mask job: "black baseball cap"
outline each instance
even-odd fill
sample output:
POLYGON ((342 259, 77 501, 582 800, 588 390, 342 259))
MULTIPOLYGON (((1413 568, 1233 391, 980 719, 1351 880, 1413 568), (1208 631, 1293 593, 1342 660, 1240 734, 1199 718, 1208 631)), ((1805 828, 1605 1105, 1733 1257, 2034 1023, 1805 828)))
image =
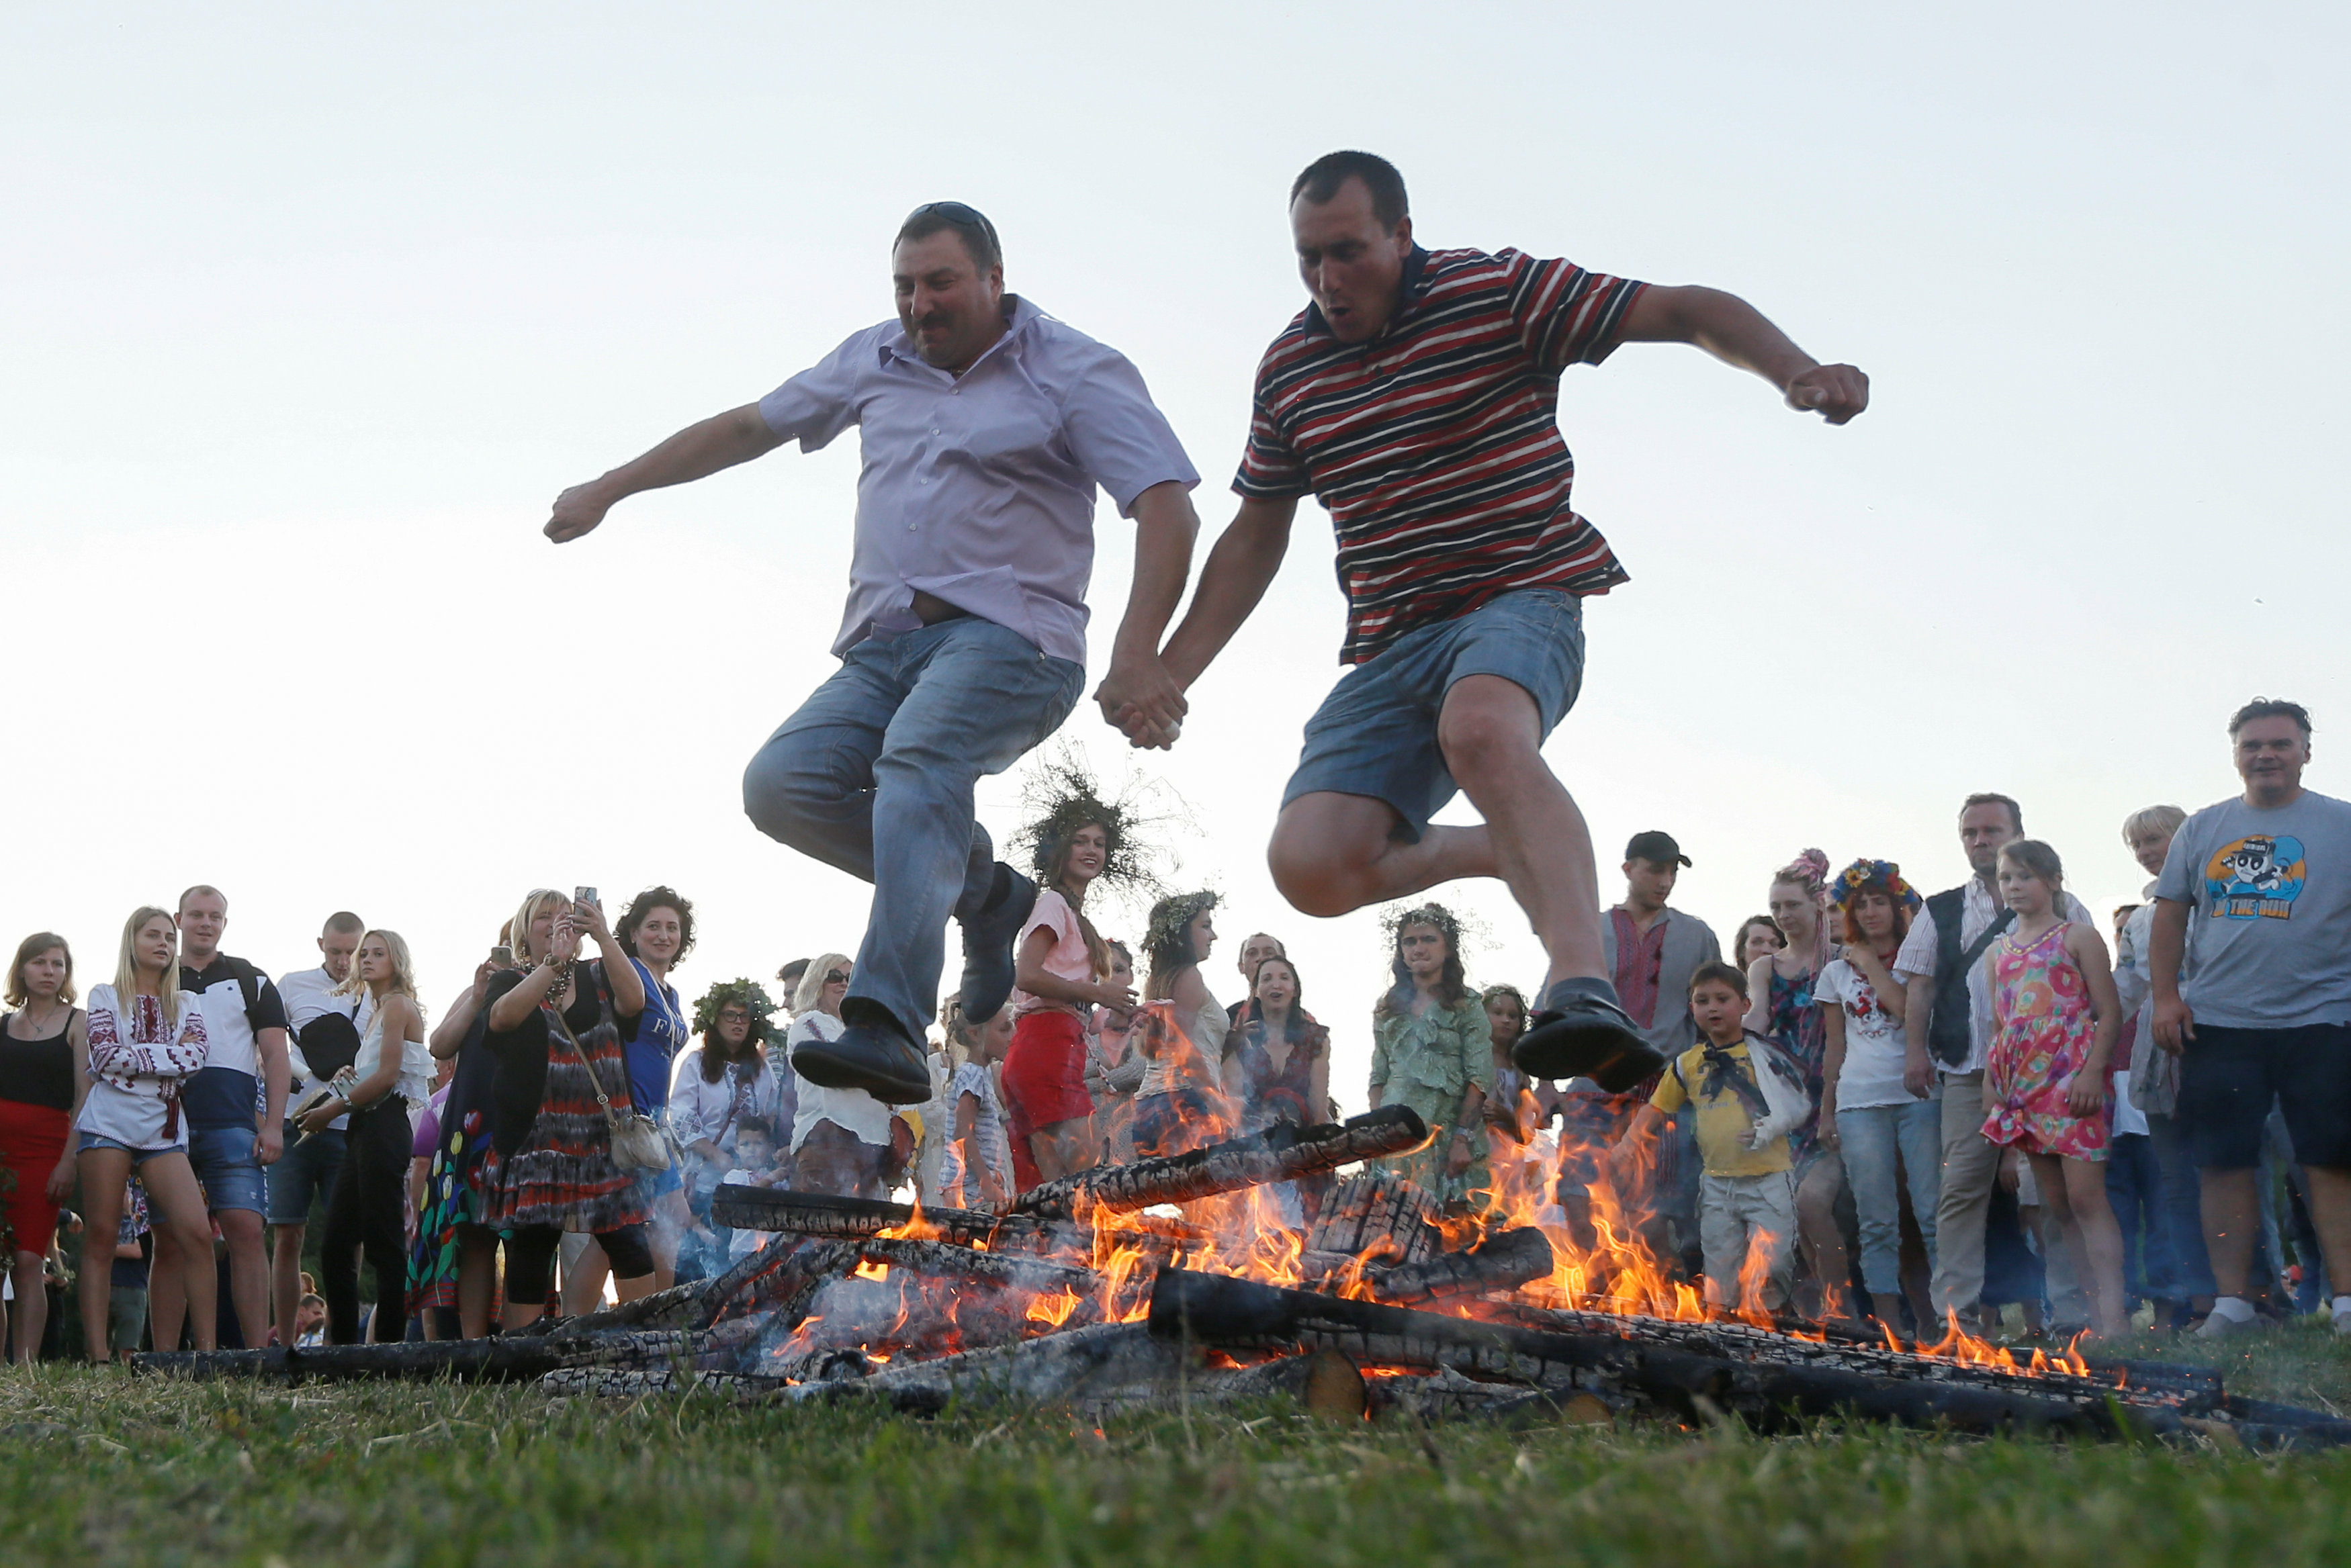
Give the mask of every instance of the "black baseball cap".
POLYGON ((1687 867, 1692 864, 1672 836, 1662 831, 1651 830, 1636 834, 1628 843, 1625 857, 1627 861, 1643 860, 1656 864, 1677 864, 1687 867))

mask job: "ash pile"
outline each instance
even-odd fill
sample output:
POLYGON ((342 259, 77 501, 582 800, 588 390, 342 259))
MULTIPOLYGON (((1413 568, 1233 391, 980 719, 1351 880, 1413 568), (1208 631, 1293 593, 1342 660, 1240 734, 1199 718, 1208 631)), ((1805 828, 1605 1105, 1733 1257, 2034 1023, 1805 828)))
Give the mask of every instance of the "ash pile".
POLYGON ((1933 1345, 1864 1340, 1707 1306, 1653 1271, 1611 1226, 1597 1253, 1554 1229, 1442 1220, 1427 1195, 1387 1168, 1354 1168, 1423 1146, 1428 1130, 1408 1108, 1392 1106, 1339 1124, 1273 1129, 1182 1154, 1090 1169, 1033 1189, 1005 1216, 729 1185, 719 1191, 713 1218, 772 1238, 726 1274, 489 1340, 139 1355, 136 1367, 179 1376, 340 1380, 388 1377, 536 1381, 552 1395, 623 1397, 684 1392, 741 1401, 876 1401, 909 1414, 1003 1402, 1062 1406, 1093 1417, 1180 1401, 1188 1408, 1283 1396, 1340 1418, 1488 1418, 1579 1422, 1654 1419, 1695 1426, 1734 1419, 1767 1432, 1822 1417, 1881 1420, 1980 1435, 2031 1432, 2192 1438, 2266 1449, 2351 1444, 2351 1421, 2228 1393, 2217 1372, 2161 1363, 2032 1355, 2028 1362, 1957 1331, 1933 1345), (1318 1177, 1330 1182, 1307 1230, 1285 1226, 1276 1187, 1318 1177))

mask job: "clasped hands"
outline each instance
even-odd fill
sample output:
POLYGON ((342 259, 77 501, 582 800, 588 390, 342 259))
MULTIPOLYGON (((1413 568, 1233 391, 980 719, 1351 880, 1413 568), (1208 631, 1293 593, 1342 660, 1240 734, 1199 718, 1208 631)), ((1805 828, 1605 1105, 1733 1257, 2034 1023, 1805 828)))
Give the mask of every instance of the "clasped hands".
POLYGON ((1114 656, 1111 670, 1093 695, 1107 723, 1123 732, 1135 749, 1169 749, 1179 736, 1189 704, 1182 690, 1155 652, 1148 655, 1114 656))

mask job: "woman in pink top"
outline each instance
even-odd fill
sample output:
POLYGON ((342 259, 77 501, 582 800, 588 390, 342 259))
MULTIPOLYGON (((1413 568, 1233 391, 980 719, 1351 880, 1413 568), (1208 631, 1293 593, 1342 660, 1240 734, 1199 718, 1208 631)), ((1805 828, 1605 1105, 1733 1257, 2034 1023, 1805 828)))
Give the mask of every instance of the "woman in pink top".
POLYGON ((1104 872, 1119 847, 1115 812, 1087 794, 1066 800, 1037 832, 1037 860, 1041 889, 1017 946, 1016 1027, 1001 1075, 1017 1185, 1020 1190, 1095 1163, 1098 1153, 1091 1127, 1094 1103, 1084 1084, 1087 1048, 1084 1023, 1095 1006, 1131 1010, 1136 999, 1131 986, 1110 983, 1107 947, 1082 911, 1086 890, 1104 872))

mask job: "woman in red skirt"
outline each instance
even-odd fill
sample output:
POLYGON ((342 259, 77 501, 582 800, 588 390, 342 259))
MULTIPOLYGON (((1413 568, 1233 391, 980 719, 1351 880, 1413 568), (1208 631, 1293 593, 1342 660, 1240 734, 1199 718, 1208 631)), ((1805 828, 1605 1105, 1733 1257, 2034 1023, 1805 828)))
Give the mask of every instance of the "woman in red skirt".
POLYGON ((13 1322, 13 1360, 28 1364, 37 1356, 47 1318, 43 1267, 54 1234, 60 1200, 70 1195, 76 1173, 75 1156, 68 1151, 68 1132, 87 1085, 87 1015, 76 1006, 70 950, 64 937, 43 931, 26 939, 18 949, 5 987, 8 1013, 0 1019, 0 1269, 13 1265, 16 1307, 13 1322))
POLYGON ((1095 1103, 1083 1084, 1088 1051, 1084 1023, 1096 1006, 1130 1010, 1136 1001, 1131 986, 1109 982, 1109 950, 1082 911, 1088 888, 1114 867, 1122 849, 1121 810, 1103 803, 1081 783, 1069 790, 1032 833, 1040 890, 1017 948, 1017 988, 1009 1002, 1018 1020, 1000 1077, 1016 1180, 1019 1191, 1093 1164, 1099 1157, 1091 1124, 1095 1103))

